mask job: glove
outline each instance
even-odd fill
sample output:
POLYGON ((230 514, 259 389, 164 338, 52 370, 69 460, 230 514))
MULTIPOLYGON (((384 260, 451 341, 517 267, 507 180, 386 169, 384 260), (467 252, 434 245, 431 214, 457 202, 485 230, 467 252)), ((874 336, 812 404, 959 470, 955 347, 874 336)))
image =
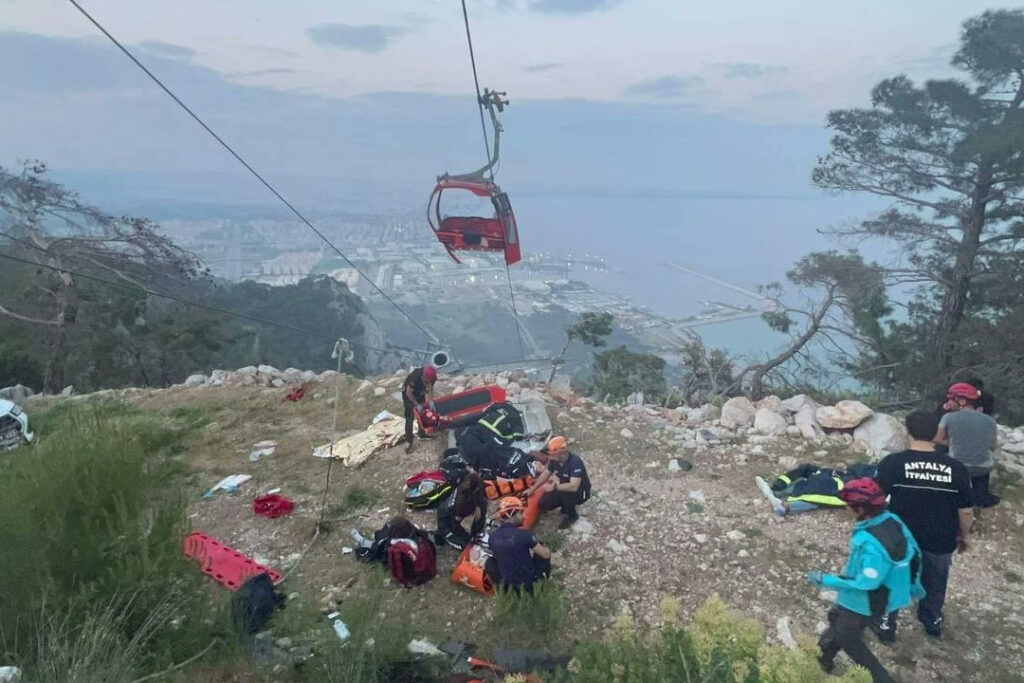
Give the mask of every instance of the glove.
POLYGON ((823 573, 819 571, 811 571, 806 573, 805 578, 812 584, 818 587, 823 587, 823 573))

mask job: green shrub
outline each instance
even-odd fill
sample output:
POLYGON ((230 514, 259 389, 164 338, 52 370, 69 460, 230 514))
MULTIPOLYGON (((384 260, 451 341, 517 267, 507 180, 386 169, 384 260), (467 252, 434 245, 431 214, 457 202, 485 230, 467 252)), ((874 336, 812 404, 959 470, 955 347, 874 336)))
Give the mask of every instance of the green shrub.
POLYGON ((378 568, 369 579, 372 588, 360 597, 346 602, 339 610, 341 618, 349 630, 351 637, 344 643, 337 639, 327 619, 322 618, 322 637, 319 642, 316 656, 303 669, 304 680, 329 683, 422 683, 447 680, 450 665, 447 659, 439 657, 420 660, 410 655, 406 649, 410 640, 418 635, 408 622, 387 622, 381 618, 384 571, 378 568))
MULTIPOLYGON (((35 447, 14 452, 0 482, 0 546, 4 553, 0 600, 0 658, 24 664, 31 675, 34 662, 75 660, 72 669, 129 665, 143 671, 157 669, 189 657, 224 635, 202 575, 182 557, 182 537, 186 531, 185 504, 177 467, 165 454, 180 448, 185 431, 120 404, 109 403, 91 406, 59 407, 47 412, 46 428, 35 447), (39 655, 55 649, 65 653, 64 658, 39 655), (99 656, 123 656, 118 664, 99 656)), ((116 680, 103 677, 98 671, 92 680, 116 680)))
POLYGON ((763 629, 756 620, 744 618, 729 608, 714 594, 695 614, 690 624, 682 627, 678 622, 678 603, 673 599, 663 600, 661 612, 662 626, 647 633, 640 633, 627 613, 622 614, 604 638, 579 644, 566 671, 556 675, 553 680, 577 683, 660 683, 667 681, 686 683, 824 683, 831 680, 846 683, 870 683, 870 676, 863 668, 851 666, 839 680, 826 675, 818 665, 815 642, 801 637, 796 651, 763 644, 763 629))
POLYGON ((497 591, 494 597, 494 629, 505 638, 511 637, 536 642, 540 639, 556 634, 564 622, 565 610, 561 586, 553 579, 535 582, 532 593, 501 590, 497 591))

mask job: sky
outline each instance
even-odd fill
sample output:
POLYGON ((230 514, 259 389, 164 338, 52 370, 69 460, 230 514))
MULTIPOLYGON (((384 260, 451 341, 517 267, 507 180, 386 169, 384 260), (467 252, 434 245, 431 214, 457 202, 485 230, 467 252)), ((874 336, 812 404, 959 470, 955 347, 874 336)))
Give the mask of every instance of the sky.
MULTIPOLYGON (((878 207, 861 197, 824 195, 809 182, 815 160, 828 151, 827 111, 869 104, 870 88, 882 78, 904 73, 916 79, 949 76, 961 23, 990 6, 979 0, 862 0, 855 2, 720 0, 468 0, 481 85, 509 92, 499 181, 517 207, 525 249, 561 251, 582 249, 634 262, 634 273, 662 254, 747 287, 781 278, 796 257, 827 245, 819 229, 859 218, 878 207), (649 251, 623 250, 623 239, 643 235, 649 251)), ((243 0, 83 0, 85 7, 288 197, 303 208, 421 210, 438 173, 471 171, 482 163, 483 152, 460 4, 457 0, 243 0)), ((162 200, 224 206, 272 203, 273 199, 120 53, 66 0, 0 0, 0 165, 38 157, 89 199, 113 211, 162 200)), ((677 276, 661 273, 620 285, 638 295, 657 290, 662 298, 647 300, 661 311, 674 308, 677 276)), ((705 293, 686 292, 687 302, 705 293)))
MULTIPOLYGON (((769 123, 820 123, 827 109, 862 103, 871 84, 890 73, 932 74, 945 68, 963 20, 989 7, 990 0, 866 0, 845 3, 802 0, 723 0, 697 3, 690 0, 468 0, 482 85, 506 91, 514 98, 686 104, 698 110, 769 123)), ((84 0, 84 6, 115 35, 154 54, 213 69, 234 82, 338 98, 383 91, 460 95, 471 92, 472 82, 460 6, 458 0, 390 0, 383 2, 340 0, 180 0, 84 0)), ((65 0, 0 0, 0 29, 56 37, 97 39, 97 31, 65 0)))

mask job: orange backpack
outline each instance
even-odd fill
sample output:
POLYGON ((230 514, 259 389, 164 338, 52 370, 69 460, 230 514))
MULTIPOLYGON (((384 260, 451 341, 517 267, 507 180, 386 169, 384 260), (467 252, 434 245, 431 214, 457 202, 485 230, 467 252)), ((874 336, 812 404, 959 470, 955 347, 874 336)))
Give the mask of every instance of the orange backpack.
POLYGON ((451 580, 456 584, 465 586, 483 595, 490 596, 494 594, 494 587, 485 570, 485 564, 492 556, 487 546, 477 543, 471 543, 464 548, 452 573, 451 580))

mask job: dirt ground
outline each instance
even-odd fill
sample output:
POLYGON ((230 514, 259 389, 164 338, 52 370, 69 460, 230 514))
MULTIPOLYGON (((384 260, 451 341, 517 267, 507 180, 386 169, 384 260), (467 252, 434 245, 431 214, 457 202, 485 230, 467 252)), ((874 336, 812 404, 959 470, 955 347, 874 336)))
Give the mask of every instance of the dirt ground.
MULTIPOLYGON (((713 593, 764 623, 768 639, 776 639, 778 619, 788 617, 793 633, 820 631, 829 603, 802 578, 807 570, 838 571, 845 560, 850 521, 842 511, 828 509, 777 519, 752 483, 755 475, 775 477, 778 456, 795 455, 802 461, 855 462, 861 456, 832 445, 825 456, 813 457, 800 437, 781 437, 755 448, 741 438, 690 452, 657 436, 661 425, 644 412, 631 411, 625 418, 613 408, 582 401, 570 409, 552 401, 549 410, 557 432, 567 435, 588 466, 595 496, 581 508, 584 530, 556 531, 557 515, 542 520, 536 533, 555 548, 555 567, 570 612, 558 642, 534 643, 565 651, 579 638, 599 635, 623 609, 643 623, 656 624, 660 600, 673 595, 689 613, 713 593), (666 465, 671 457, 687 457, 695 463, 691 471, 670 472, 666 465)), ((192 415, 203 425, 182 457, 194 471, 195 497, 189 508, 191 525, 284 572, 309 544, 319 514, 328 463, 310 456, 313 447, 328 442, 338 389, 338 432, 360 431, 382 408, 401 413, 401 405, 390 396, 396 381, 389 378, 384 396, 375 396, 372 387, 357 393, 358 380, 343 378, 309 386, 307 397, 296 404, 281 401, 287 390, 252 387, 181 387, 128 394, 128 400, 147 410, 192 415), (273 521, 252 514, 251 498, 276 487, 297 503, 295 514, 273 521), (236 472, 253 475, 237 494, 200 498, 221 477, 236 472), (253 464, 247 458, 253 444, 266 439, 277 441, 277 451, 253 464)), ((986 512, 966 554, 955 558, 947 600, 945 632, 940 640, 927 638, 909 611, 902 617, 900 642, 886 647, 868 636, 872 648, 901 682, 1024 680, 1024 499, 1018 483, 1003 489, 1004 504, 986 512)), ((334 465, 326 507, 331 526, 308 550, 286 584, 294 603, 316 609, 366 593, 380 577, 342 551, 352 526, 369 534, 393 514, 404 514, 401 486, 405 476, 436 464, 444 445, 437 439, 420 442, 412 455, 398 447, 382 452, 358 469, 334 465)), ((430 638, 456 637, 490 646, 501 643, 502 633, 491 624, 492 602, 447 581, 455 560, 454 550, 439 550, 439 579, 415 590, 386 587, 381 617, 412 623, 430 638)), ((421 527, 434 528, 433 512, 408 513, 421 527)))

